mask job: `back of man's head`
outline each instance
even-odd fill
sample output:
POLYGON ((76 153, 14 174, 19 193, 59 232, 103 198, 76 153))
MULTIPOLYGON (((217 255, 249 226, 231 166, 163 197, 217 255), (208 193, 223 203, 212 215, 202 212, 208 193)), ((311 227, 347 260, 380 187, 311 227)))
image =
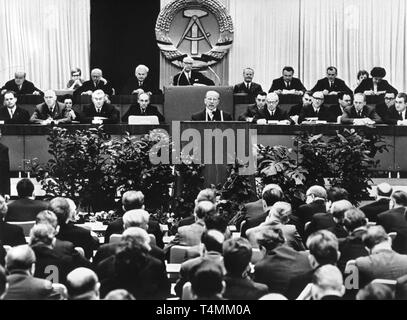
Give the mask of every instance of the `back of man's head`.
POLYGON ((151 240, 146 230, 143 229, 138 227, 129 227, 124 231, 122 235, 121 240, 132 244, 135 243, 141 246, 143 246, 148 250, 152 249, 151 248, 149 244, 151 240))
POLYGON ((273 218, 282 223, 282 224, 286 224, 290 219, 290 217, 292 213, 292 208, 290 203, 279 201, 275 203, 274 204, 270 210, 270 214, 272 214, 273 218))
POLYGON ((353 231, 358 228, 366 226, 367 222, 365 214, 360 210, 356 208, 352 208, 344 212, 344 225, 348 231, 352 232, 353 231))
POLYGON ((262 230, 258 233, 257 240, 258 244, 260 248, 264 248, 267 252, 269 252, 281 245, 284 244, 285 240, 280 226, 278 222, 275 222, 261 229, 262 230))
POLYGON ((353 206, 348 200, 338 200, 340 201, 333 202, 331 206, 330 210, 334 218, 339 219, 337 220, 342 221, 344 217, 344 213, 348 210, 354 207, 353 206))
POLYGON ((2 300, 2 298, 6 292, 7 286, 7 279, 5 270, 0 264, 0 300, 2 300))
POLYGON ((18 195, 20 198, 24 198, 33 196, 34 190, 34 186, 31 180, 27 178, 23 178, 18 182, 16 187, 18 195))
POLYGON ((216 212, 216 208, 215 204, 209 201, 202 201, 198 203, 197 203, 195 207, 194 213, 197 218, 199 219, 203 219, 208 215, 215 214, 216 212))
POLYGON ((139 227, 145 229, 146 231, 148 227, 149 217, 149 213, 146 211, 142 209, 134 209, 136 210, 131 210, 126 212, 123 216, 123 219, 124 229, 126 229, 130 227, 139 227))
POLYGON ((333 295, 341 297, 345 294, 345 288, 343 284, 343 277, 341 272, 336 266, 330 265, 324 265, 319 268, 314 272, 312 281, 313 285, 312 292, 314 300, 319 300, 328 295, 333 295))
POLYGON ((370 283, 362 289, 360 289, 356 296, 356 300, 392 300, 396 297, 394 292, 388 285, 379 283, 370 283))
POLYGON ((71 300, 95 300, 99 299, 99 292, 100 284, 96 273, 91 270, 87 268, 78 268, 67 274, 66 285, 68 292, 68 298, 71 300))
POLYGON ((53 245, 53 241, 55 237, 55 230, 51 225, 46 223, 47 224, 38 224, 34 225, 30 231, 30 245, 32 246, 38 244, 43 244, 47 246, 53 245))
POLYGON ((307 242, 307 246, 311 254, 314 258, 317 264, 320 265, 333 264, 334 266, 339 258, 338 250, 339 246, 337 237, 331 232, 327 230, 320 230, 308 236, 307 242))
POLYGON ((44 211, 39 212, 36 217, 36 224, 49 224, 55 229, 57 229, 58 225, 58 221, 57 217, 54 212, 53 212, 49 210, 42 210, 44 211))
POLYGON ((209 298, 217 295, 221 295, 223 291, 224 287, 223 276, 223 271, 219 265, 210 260, 205 260, 191 270, 191 290, 193 295, 196 299, 200 299, 209 298))
POLYGON ((10 272, 17 270, 31 271, 32 267, 36 260, 35 254, 33 250, 27 245, 22 245, 20 246, 12 247, 8 252, 6 256, 6 269, 10 272))
POLYGON ((377 195, 381 197, 390 197, 393 191, 393 189, 391 185, 385 182, 378 185, 377 186, 377 195))
POLYGON ((202 201, 209 201, 215 204, 216 202, 216 194, 215 190, 210 188, 206 188, 206 189, 200 191, 195 201, 196 204, 202 201))
POLYGON ((327 190, 327 197, 328 201, 335 202, 341 200, 348 200, 349 196, 349 194, 347 190, 343 188, 337 187, 333 187, 327 190))
POLYGON ((377 225, 368 227, 366 232, 363 236, 362 239, 365 246, 371 250, 377 245, 386 243, 390 245, 391 245, 391 240, 390 238, 382 226, 377 225))
POLYGON ((283 198, 283 193, 280 188, 270 188, 265 191, 263 191, 262 198, 264 202, 267 207, 273 206, 276 202, 281 201, 283 198))
POLYGON ((235 277, 241 277, 243 273, 247 270, 252 257, 252 247, 247 239, 241 238, 235 239, 229 239, 223 243, 223 249, 224 265, 228 275, 235 277))
POLYGON ((114 300, 118 301, 127 300, 135 300, 134 296, 126 290, 122 289, 118 289, 110 292, 105 296, 104 300, 114 300))
POLYGON ((322 186, 316 185, 312 186, 307 190, 307 195, 312 195, 316 198, 322 199, 325 200, 327 199, 327 194, 326 190, 322 186))
POLYGON ((218 213, 214 213, 216 214, 212 214, 206 215, 204 219, 205 225, 207 229, 208 230, 212 229, 217 230, 224 234, 225 234, 228 225, 228 221, 225 215, 220 214, 218 213))
POLYGON ((392 201, 394 202, 396 206, 403 207, 407 207, 407 192, 399 190, 398 190, 394 192, 393 192, 391 196, 392 201))
POLYGON ((56 214, 58 220, 58 224, 61 226, 65 225, 68 221, 71 215, 71 207, 69 203, 66 198, 60 197, 56 197, 58 198, 55 198, 50 201, 49 210, 50 210, 56 214))
POLYGON ((201 241, 207 251, 212 251, 220 253, 222 253, 222 243, 224 242, 225 238, 223 233, 217 230, 208 230, 203 233, 201 237, 201 241))
POLYGON ((144 194, 140 191, 128 191, 124 193, 122 197, 122 201, 123 209, 126 211, 137 209, 143 209, 144 203, 144 194))

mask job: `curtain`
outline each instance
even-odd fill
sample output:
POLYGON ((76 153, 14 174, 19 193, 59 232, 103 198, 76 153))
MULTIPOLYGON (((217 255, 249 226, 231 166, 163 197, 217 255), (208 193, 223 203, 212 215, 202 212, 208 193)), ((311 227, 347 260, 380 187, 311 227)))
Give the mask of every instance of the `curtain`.
POLYGON ((50 88, 55 89, 65 88, 67 82, 70 78, 70 68, 79 67, 82 71, 82 77, 89 78, 90 36, 90 0, 0 0, 0 41, 2 48, 0 52, 0 85, 13 78, 15 71, 25 71, 27 75, 27 80, 32 81, 38 88, 45 90, 50 88))

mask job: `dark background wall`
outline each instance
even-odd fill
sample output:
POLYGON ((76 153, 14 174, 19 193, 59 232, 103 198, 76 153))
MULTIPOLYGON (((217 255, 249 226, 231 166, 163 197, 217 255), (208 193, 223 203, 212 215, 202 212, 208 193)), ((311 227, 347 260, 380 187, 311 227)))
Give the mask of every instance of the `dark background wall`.
MULTIPOLYGON (((160 53, 155 40, 155 23, 160 10, 160 0, 91 0, 91 59, 90 57, 91 68, 102 68, 104 77, 108 80, 111 81, 118 94, 125 85, 128 79, 134 76, 134 69, 139 64, 146 64, 150 69, 149 75, 154 81, 158 88, 159 76, 159 57, 160 53)), ((86 79, 88 75, 84 75, 86 79)))

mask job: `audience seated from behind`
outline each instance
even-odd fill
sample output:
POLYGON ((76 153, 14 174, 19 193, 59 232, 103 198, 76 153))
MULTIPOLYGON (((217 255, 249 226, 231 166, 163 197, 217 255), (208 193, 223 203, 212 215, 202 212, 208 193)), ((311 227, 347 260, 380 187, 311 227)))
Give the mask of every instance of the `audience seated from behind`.
POLYGON ((84 249, 85 254, 86 258, 90 259, 93 255, 93 250, 97 249, 99 245, 98 237, 95 234, 93 237, 91 231, 81 227, 74 225, 75 220, 76 208, 74 202, 62 197, 58 197, 51 200, 49 209, 54 212, 57 217, 58 221, 59 228, 59 232, 56 237, 60 240, 69 241, 74 244, 75 247, 80 247, 84 249))
POLYGON ((30 221, 34 221, 38 213, 44 210, 48 210, 49 203, 44 201, 38 200, 35 199, 34 185, 31 180, 27 178, 23 178, 18 182, 16 187, 18 195, 18 199, 8 204, 8 211, 6 217, 6 221, 19 222, 30 221))
POLYGON ((192 115, 191 118, 192 121, 204 121, 208 122, 217 121, 233 121, 232 115, 227 112, 222 110, 219 108, 220 100, 220 94, 216 91, 208 91, 205 96, 204 102, 205 106, 205 109, 199 112, 192 115))
POLYGON ((43 94, 41 90, 35 87, 33 83, 27 80, 26 79, 26 72, 22 72, 18 71, 20 72, 15 72, 15 78, 9 81, 0 89, 0 93, 3 95, 6 91, 12 91, 16 93, 18 95, 41 95, 43 94))
POLYGON ((266 99, 266 105, 262 109, 258 110, 253 119, 253 122, 259 124, 266 124, 270 121, 279 121, 285 124, 290 124, 290 120, 288 120, 288 116, 286 112, 279 107, 279 96, 275 93, 268 93, 266 99))
POLYGON ((245 112, 238 117, 239 122, 240 121, 247 121, 252 122, 256 114, 266 105, 266 101, 267 93, 263 92, 259 92, 255 98, 255 103, 251 105, 248 106, 245 112))
POLYGON ((151 96, 146 93, 140 93, 138 96, 138 103, 134 105, 131 105, 128 111, 121 118, 122 122, 127 123, 130 116, 157 116, 158 119, 160 123, 164 123, 165 119, 162 114, 158 111, 157 107, 150 104, 150 97, 151 96))
POLYGON ((4 121, 6 125, 7 124, 28 124, 30 119, 30 115, 29 115, 28 111, 22 108, 17 105, 17 98, 15 92, 11 91, 6 91, 4 94, 4 106, 0 107, 0 121, 4 121))
POLYGON ((234 94, 239 94, 243 93, 247 94, 250 100, 254 99, 258 94, 262 93, 263 90, 260 84, 253 82, 254 74, 254 70, 251 68, 245 68, 243 71, 243 82, 240 83, 235 85, 233 91, 234 94))
POLYGON ((91 123, 96 121, 101 123, 108 124, 117 124, 120 120, 119 115, 119 111, 112 105, 106 101, 106 93, 102 90, 99 89, 94 91, 91 95, 92 96, 92 100, 91 104, 83 106, 83 111, 81 117, 81 121, 84 123, 91 123))
POLYGON ((319 267, 314 273, 312 280, 312 300, 342 300, 342 298, 345 293, 345 287, 343 281, 343 277, 341 271, 335 266, 329 264, 319 267))
MULTIPOLYGON (((144 194, 140 191, 136 191, 133 190, 125 192, 122 196, 122 207, 123 213, 131 210, 138 209, 145 209, 144 200, 145 202, 144 194)), ((108 225, 108 226, 105 232, 105 239, 104 244, 109 243, 111 234, 122 234, 124 230, 123 218, 120 217, 108 225)), ((158 222, 150 217, 148 221, 148 227, 147 232, 154 235, 156 239, 156 245, 161 248, 164 246, 163 241, 163 234, 161 230, 158 222)))
POLYGON ((100 283, 98 278, 96 274, 92 270, 85 268, 77 268, 69 273, 67 276, 67 281, 66 285, 68 292, 68 300, 100 300, 100 283))
POLYGON ((20 226, 13 225, 5 222, 4 218, 7 214, 8 206, 4 198, 0 195, 0 244, 5 245, 12 246, 16 246, 21 245, 26 243, 23 230, 20 226))
POLYGON ((214 263, 210 261, 205 260, 196 266, 191 271, 191 294, 193 300, 224 300, 223 295, 225 287, 225 283, 223 280, 223 269, 219 265, 214 263))
POLYGON ((385 182, 377 185, 375 201, 368 204, 364 206, 359 208, 362 212, 363 211, 367 219, 371 222, 376 222, 379 214, 389 210, 389 205, 391 194, 393 193, 393 189, 391 185, 385 182))
POLYGON ((376 283, 369 283, 369 284, 364 287, 365 288, 360 289, 356 296, 356 300, 393 300, 395 299, 395 295, 394 290, 387 285, 386 284, 376 283))
POLYGON ((223 251, 224 265, 226 272, 224 279, 226 285, 223 297, 229 300, 257 300, 268 293, 268 286, 264 284, 254 282, 250 277, 251 270, 250 263, 252 256, 252 248, 249 242, 243 238, 236 239, 229 239, 223 243, 223 251))

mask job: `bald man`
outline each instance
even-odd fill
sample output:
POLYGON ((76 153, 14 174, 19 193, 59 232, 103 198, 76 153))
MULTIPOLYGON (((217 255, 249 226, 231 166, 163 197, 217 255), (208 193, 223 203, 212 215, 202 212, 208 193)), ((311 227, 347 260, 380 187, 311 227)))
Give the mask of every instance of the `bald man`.
POLYGON ((377 222, 377 216, 381 213, 389 210, 389 203, 392 192, 393 194, 393 189, 391 185, 387 183, 382 183, 377 186, 376 193, 376 197, 375 201, 365 205, 365 206, 359 208, 365 215, 368 220, 372 222, 377 222))
POLYGON ((71 117, 67 114, 65 109, 65 105, 57 101, 57 97, 55 91, 51 90, 46 90, 44 96, 44 103, 37 105, 30 119, 31 124, 32 123, 45 125, 52 124, 56 124, 71 123, 71 117))
POLYGON ((103 78, 103 73, 101 69, 96 68, 91 71, 91 79, 87 81, 84 82, 82 86, 77 89, 74 93, 74 97, 77 98, 81 95, 86 95, 90 96, 94 92, 99 89, 103 90, 103 92, 109 96, 113 94, 113 89, 111 83, 107 81, 107 80, 103 78))
POLYGON ((99 280, 95 272, 87 268, 78 268, 70 272, 67 276, 67 282, 66 286, 68 291, 68 296, 69 300, 99 300, 100 296, 99 290, 100 286, 99 280))
POLYGON ((193 66, 194 60, 190 57, 185 57, 183 60, 183 68, 181 72, 174 76, 173 81, 173 86, 187 86, 200 85, 213 86, 215 85, 213 81, 205 76, 200 72, 193 70, 193 66))
POLYGON ((312 287, 311 292, 313 300, 341 300, 345 292, 345 287, 343 283, 343 278, 342 274, 339 269, 335 266, 329 264, 319 267, 315 272, 313 276, 312 287))
POLYGON ((2 95, 3 94, 8 91, 12 91, 16 93, 18 95, 27 95, 31 94, 36 95, 43 95, 43 93, 40 89, 36 88, 34 84, 31 82, 26 80, 26 73, 24 72, 16 72, 14 78, 6 83, 0 90, 2 95))
POLYGON ((218 107, 220 103, 220 94, 216 91, 208 91, 205 96, 204 102, 205 108, 203 111, 193 114, 191 118, 192 121, 204 121, 208 122, 215 121, 233 121, 232 116, 228 113, 224 111, 219 109, 218 107))
POLYGON ((287 113, 282 110, 279 106, 279 96, 275 93, 269 93, 266 98, 266 105, 262 109, 258 110, 254 117, 253 122, 259 124, 267 124, 267 121, 281 121, 286 124, 290 124, 287 113))

